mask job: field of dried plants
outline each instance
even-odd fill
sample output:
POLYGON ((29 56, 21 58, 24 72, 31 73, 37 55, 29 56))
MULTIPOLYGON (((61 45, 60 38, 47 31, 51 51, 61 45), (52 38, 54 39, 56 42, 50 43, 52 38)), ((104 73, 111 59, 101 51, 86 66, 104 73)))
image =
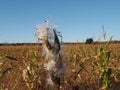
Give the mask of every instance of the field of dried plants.
MULTIPOLYGON (((120 90, 120 43, 115 43, 117 44, 111 43, 107 46, 103 43, 104 44, 81 44, 78 43, 74 44, 65 44, 65 51, 64 49, 65 60, 67 65, 67 69, 65 73, 64 78, 61 79, 61 85, 60 90, 109 90, 120 90)), ((44 58, 42 54, 42 50, 41 45, 37 44, 35 45, 1 45, 0 48, 0 90, 51 90, 48 85, 44 82, 44 74, 45 74, 42 66, 44 62, 44 58)), ((58 90, 55 85, 54 90, 58 90)))

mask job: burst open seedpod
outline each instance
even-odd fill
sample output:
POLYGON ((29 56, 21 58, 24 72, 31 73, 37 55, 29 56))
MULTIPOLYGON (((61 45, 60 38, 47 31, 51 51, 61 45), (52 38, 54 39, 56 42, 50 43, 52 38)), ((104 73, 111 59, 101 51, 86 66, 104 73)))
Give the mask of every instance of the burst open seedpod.
POLYGON ((44 60, 45 58, 43 67, 46 71, 46 74, 45 75, 47 84, 52 86, 55 85, 60 86, 60 78, 64 76, 64 73, 66 69, 66 66, 64 62, 63 63, 63 59, 60 52, 61 50, 61 44, 58 37, 57 32, 55 28, 50 28, 47 24, 47 26, 45 25, 43 26, 37 27, 37 31, 38 30, 37 34, 36 34, 38 39, 42 41, 42 46, 43 48, 44 60))

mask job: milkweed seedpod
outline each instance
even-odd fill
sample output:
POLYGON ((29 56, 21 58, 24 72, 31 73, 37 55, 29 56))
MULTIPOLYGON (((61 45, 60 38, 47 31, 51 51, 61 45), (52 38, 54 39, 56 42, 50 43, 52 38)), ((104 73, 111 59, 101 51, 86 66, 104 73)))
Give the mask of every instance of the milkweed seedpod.
MULTIPOLYGON (((44 64, 43 66, 47 73, 46 75, 45 73, 45 77, 47 84, 51 85, 51 86, 55 84, 56 85, 60 86, 60 78, 64 76, 64 73, 66 69, 66 66, 64 62, 63 61, 63 56, 61 56, 61 50, 63 50, 60 42, 59 39, 58 34, 57 36, 57 32, 55 28, 49 27, 49 25, 42 25, 43 26, 38 26, 37 29, 37 35, 36 33, 37 38, 41 40, 42 42, 43 50, 44 58, 45 56, 44 64)), ((48 24, 48 20, 47 23, 48 24)))

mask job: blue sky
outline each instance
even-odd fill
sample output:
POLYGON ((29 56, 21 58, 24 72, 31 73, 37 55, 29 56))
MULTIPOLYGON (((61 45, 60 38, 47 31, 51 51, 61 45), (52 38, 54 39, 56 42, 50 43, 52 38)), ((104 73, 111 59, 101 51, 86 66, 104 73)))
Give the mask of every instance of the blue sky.
POLYGON ((92 37, 95 41, 99 39, 102 41, 103 39, 102 32, 103 34, 102 26, 103 24, 106 34, 106 40, 107 40, 112 36, 113 36, 113 40, 120 40, 120 0, 0 0, 0 43, 3 42, 8 42, 12 43, 21 42, 37 42, 37 38, 35 36, 35 31, 36 25, 41 24, 46 19, 48 19, 50 23, 57 24, 58 24, 58 30, 63 33, 63 38, 64 42, 75 42, 77 41, 82 42, 86 40, 86 38, 92 37))

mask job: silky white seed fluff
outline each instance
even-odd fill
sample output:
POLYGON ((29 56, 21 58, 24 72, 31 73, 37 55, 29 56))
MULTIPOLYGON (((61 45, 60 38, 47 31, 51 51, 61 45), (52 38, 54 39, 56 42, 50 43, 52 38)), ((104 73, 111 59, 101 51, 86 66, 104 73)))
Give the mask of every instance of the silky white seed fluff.
POLYGON ((53 82, 51 78, 52 77, 50 77, 46 79, 46 81, 49 85, 53 86, 53 82))
POLYGON ((66 64, 65 64, 63 59, 64 59, 65 54, 64 53, 65 47, 62 45, 60 46, 61 48, 59 52, 58 53, 54 53, 53 51, 55 49, 54 44, 54 35, 52 30, 55 28, 53 28, 48 25, 48 21, 44 22, 46 23, 45 25, 41 25, 37 26, 36 31, 37 29, 36 35, 38 39, 40 39, 43 43, 42 44, 43 50, 43 54, 45 58, 45 62, 44 62, 43 66, 46 71, 48 71, 49 74, 47 74, 46 82, 50 85, 53 85, 53 82, 51 78, 51 73, 56 77, 60 77, 65 72, 66 68, 66 64), (47 45, 46 47, 46 43, 44 43, 45 40, 48 40, 51 45, 52 49, 52 50, 48 50, 47 45), (63 60, 58 60, 61 59, 63 60))

